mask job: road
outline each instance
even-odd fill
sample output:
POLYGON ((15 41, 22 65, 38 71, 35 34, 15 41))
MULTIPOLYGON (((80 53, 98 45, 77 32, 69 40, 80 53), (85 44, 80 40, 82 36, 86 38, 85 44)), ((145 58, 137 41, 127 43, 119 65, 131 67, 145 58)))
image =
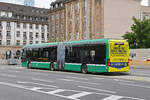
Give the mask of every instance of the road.
POLYGON ((0 100, 150 100, 150 69, 137 69, 135 68, 131 69, 129 73, 119 73, 91 74, 85 74, 74 72, 48 71, 50 70, 29 69, 23 68, 18 65, 17 66, 13 65, 0 65, 0 100))

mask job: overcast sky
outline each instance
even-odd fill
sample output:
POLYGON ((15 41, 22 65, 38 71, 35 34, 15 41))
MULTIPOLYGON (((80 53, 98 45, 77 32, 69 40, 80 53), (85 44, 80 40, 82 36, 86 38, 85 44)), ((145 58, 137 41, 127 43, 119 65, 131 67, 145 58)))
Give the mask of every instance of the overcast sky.
MULTIPOLYGON (((35 0, 35 6, 38 7, 45 8, 49 8, 50 7, 50 3, 56 0, 35 0)), ((24 4, 22 2, 24 1, 22 0, 0 0, 0 2, 6 2, 13 3, 24 4)), ((147 0, 143 0, 142 3, 142 5, 147 5, 147 0)))

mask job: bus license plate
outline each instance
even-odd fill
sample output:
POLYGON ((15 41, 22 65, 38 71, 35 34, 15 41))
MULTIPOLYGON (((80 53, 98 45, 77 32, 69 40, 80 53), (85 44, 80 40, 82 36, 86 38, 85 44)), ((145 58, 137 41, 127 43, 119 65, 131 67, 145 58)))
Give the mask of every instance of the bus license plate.
POLYGON ((112 67, 119 68, 127 67, 128 65, 128 63, 124 62, 114 62, 110 63, 111 68, 112 67))

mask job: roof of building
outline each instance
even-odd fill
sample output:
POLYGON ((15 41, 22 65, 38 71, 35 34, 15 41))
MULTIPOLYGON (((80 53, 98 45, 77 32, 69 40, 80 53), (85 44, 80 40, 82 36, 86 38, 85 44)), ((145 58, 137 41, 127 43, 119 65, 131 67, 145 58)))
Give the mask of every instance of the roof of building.
POLYGON ((32 15, 36 16, 40 16, 43 15, 41 16, 46 15, 47 17, 47 13, 49 9, 41 8, 27 6, 14 4, 8 3, 0 2, 0 11, 8 11, 19 14, 29 15, 33 16, 32 15))

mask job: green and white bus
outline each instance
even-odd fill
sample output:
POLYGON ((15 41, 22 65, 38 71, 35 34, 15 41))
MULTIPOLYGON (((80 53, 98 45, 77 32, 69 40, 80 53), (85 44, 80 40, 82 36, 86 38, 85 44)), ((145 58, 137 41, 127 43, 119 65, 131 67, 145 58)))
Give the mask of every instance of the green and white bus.
POLYGON ((94 72, 128 72, 129 70, 129 63, 128 58, 129 60, 129 46, 127 41, 125 40, 120 40, 102 39, 96 39, 92 40, 86 40, 67 42, 45 43, 28 45, 24 46, 22 54, 22 65, 23 67, 32 68, 44 68, 52 70, 52 71, 57 70, 61 70, 78 71, 83 73, 94 72))

